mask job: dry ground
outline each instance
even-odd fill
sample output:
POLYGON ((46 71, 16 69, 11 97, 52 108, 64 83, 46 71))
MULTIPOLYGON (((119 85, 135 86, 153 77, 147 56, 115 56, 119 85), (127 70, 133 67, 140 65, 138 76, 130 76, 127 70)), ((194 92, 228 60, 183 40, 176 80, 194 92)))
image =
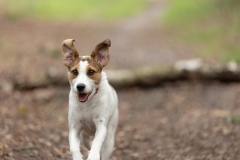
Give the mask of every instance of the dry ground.
MULTIPOLYGON (((0 89, 0 160, 30 160, 71 159, 68 143, 67 106, 69 87, 65 86, 54 86, 26 91, 13 90, 10 84, 16 80, 20 80, 31 83, 37 83, 46 77, 46 73, 66 75, 66 70, 61 61, 60 45, 63 39, 70 38, 75 38, 77 47, 81 54, 90 54, 94 46, 106 38, 110 38, 112 42, 110 63, 107 67, 113 69, 129 69, 149 65, 169 64, 177 60, 195 57, 193 48, 181 46, 167 36, 158 24, 156 10, 164 4, 159 3, 144 14, 125 20, 112 23, 106 22, 51 22, 29 19, 23 19, 15 21, 7 19, 4 15, 0 15, 0 89), (154 18, 145 21, 147 15, 154 18)), ((119 124, 116 136, 116 146, 111 160, 139 160, 143 159, 154 160, 207 160, 225 160, 229 159, 234 160, 240 159, 240 123, 227 123, 224 118, 240 114, 240 99, 239 95, 240 89, 240 84, 236 83, 226 84, 215 82, 180 82, 172 83, 168 82, 153 88, 126 88, 118 89, 120 115, 119 124)))
MULTIPOLYGON (((119 126, 116 135, 116 146, 111 160, 152 159, 186 160, 188 159, 197 160, 214 159, 218 160, 227 159, 235 160, 240 158, 240 154, 239 150, 240 144, 240 124, 228 123, 225 121, 225 117, 239 115, 240 111, 239 107, 240 101, 239 93, 240 89, 240 84, 223 84, 215 82, 211 83, 201 82, 179 82, 175 83, 167 83, 157 87, 151 88, 134 88, 118 90, 120 115, 119 126)), ((1 94, 0 123, 1 130, 0 135, 0 159, 7 160, 13 159, 20 160, 32 159, 36 160, 61 159, 70 159, 70 155, 68 143, 67 108, 68 87, 51 88, 40 89, 24 92, 16 91, 11 94, 1 94)))

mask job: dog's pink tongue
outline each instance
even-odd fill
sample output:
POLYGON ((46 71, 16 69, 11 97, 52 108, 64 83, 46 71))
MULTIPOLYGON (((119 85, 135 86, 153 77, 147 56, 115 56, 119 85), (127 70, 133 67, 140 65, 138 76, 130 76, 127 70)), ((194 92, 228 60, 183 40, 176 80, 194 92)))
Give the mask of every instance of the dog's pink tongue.
POLYGON ((81 102, 85 102, 87 100, 88 96, 88 94, 84 93, 79 93, 78 96, 78 100, 81 102))

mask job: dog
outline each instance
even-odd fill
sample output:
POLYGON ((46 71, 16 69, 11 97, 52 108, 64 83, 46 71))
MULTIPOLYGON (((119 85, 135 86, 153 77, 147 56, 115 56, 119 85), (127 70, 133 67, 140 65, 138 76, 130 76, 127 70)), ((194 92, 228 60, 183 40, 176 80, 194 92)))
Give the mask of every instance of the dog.
POLYGON ((118 122, 118 98, 115 90, 108 82, 106 74, 102 69, 109 63, 109 49, 111 45, 111 41, 107 39, 97 45, 92 52, 90 56, 79 56, 78 52, 73 45, 74 39, 67 39, 62 42, 63 63, 68 69, 68 77, 70 85, 69 102, 68 123, 69 121, 69 139, 70 149, 73 160, 83 160, 83 155, 80 151, 80 149, 85 148, 89 151, 88 153, 87 160, 108 160, 111 155, 114 148, 115 133, 118 122))

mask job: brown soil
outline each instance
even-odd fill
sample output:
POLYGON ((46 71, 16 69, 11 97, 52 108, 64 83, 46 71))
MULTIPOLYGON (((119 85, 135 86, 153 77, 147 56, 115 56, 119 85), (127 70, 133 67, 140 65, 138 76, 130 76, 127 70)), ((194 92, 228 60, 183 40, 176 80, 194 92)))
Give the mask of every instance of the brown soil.
MULTIPOLYGON (((81 54, 89 54, 96 44, 107 38, 112 39, 111 60, 107 67, 113 69, 128 69, 151 65, 168 64, 180 59, 192 58, 196 56, 191 48, 177 44, 174 40, 168 38, 167 34, 161 29, 156 12, 164 3, 160 2, 154 6, 149 6, 151 10, 130 19, 118 21, 113 23, 107 22, 54 22, 29 19, 22 19, 15 21, 7 19, 4 15, 0 16, 1 27, 0 32, 0 82, 0 160, 28 160, 71 159, 68 142, 67 108, 69 87, 60 86, 56 87, 52 86, 45 88, 27 91, 12 90, 11 83, 18 79, 32 83, 38 83, 46 76, 46 72, 53 74, 66 74, 67 69, 63 66, 60 49, 62 40, 69 38, 76 38, 76 46, 81 54), (144 15, 152 17, 145 21, 144 15)), ((153 88, 127 88, 118 90, 120 115, 119 124, 116 136, 116 146, 111 160, 122 160, 160 159, 169 160, 225 160, 229 159, 233 160, 240 159, 240 123, 226 123, 226 117, 237 116, 240 112, 239 106, 240 102, 240 85, 236 83, 226 84, 215 82, 182 82, 172 83, 168 82, 153 88)))
MULTIPOLYGON (((116 135, 116 146, 111 160, 152 159, 176 160, 189 159, 197 160, 214 159, 228 159, 235 160, 240 158, 239 148, 240 144, 239 138, 240 124, 227 123, 225 119, 226 117, 239 115, 240 111, 239 107, 240 101, 239 94, 240 88, 240 84, 223 84, 215 82, 211 83, 187 82, 180 82, 176 83, 167 83, 158 87, 145 89, 141 88, 135 88, 118 90, 120 115, 119 126, 116 135)), ((54 159, 71 159, 68 142, 67 105, 69 88, 48 88, 25 92, 21 92, 17 91, 11 94, 1 94, 0 123, 0 159, 7 160, 14 159, 18 160, 35 159, 43 160, 54 159)))

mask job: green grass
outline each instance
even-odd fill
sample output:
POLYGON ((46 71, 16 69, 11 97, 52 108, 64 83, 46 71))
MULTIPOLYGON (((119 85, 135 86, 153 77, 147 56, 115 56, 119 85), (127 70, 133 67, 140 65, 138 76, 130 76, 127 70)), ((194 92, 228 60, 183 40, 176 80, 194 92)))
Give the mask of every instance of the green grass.
POLYGON ((137 13, 141 11, 145 7, 146 0, 130 0, 132 1, 126 0, 100 0, 102 1, 96 0, 3 0, 1 3, 0 9, 4 11, 9 18, 13 19, 17 19, 24 16, 42 18, 40 19, 58 20, 62 20, 85 19, 91 19, 110 20, 127 17, 137 13))
POLYGON ((240 61, 240 7, 240 1, 236 0, 227 1, 225 0, 194 0, 196 1, 188 0, 170 0, 169 8, 163 20, 165 25, 170 31, 174 33, 173 35, 178 38, 184 43, 190 45, 194 45, 199 47, 197 51, 198 55, 205 58, 216 57, 223 62, 231 60, 240 61))

